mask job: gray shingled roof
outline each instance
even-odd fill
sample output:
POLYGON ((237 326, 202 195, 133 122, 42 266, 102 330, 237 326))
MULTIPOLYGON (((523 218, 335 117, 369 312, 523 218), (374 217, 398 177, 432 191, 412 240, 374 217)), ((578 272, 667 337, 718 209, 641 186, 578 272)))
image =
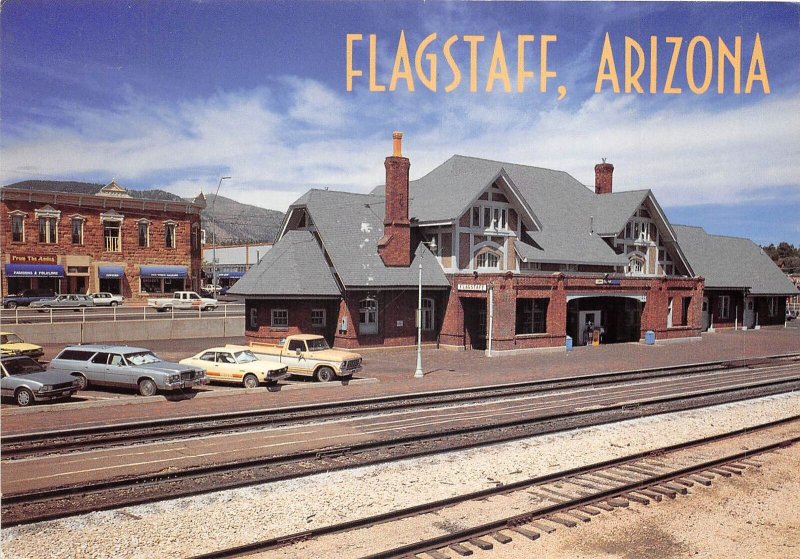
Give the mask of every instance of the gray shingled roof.
POLYGON ((710 235, 701 227, 673 225, 679 244, 697 275, 705 277, 705 288, 718 288, 748 289, 752 295, 789 296, 799 293, 789 279, 762 250, 758 245, 745 238, 710 235))
POLYGON ((451 287, 438 260, 422 244, 416 253, 411 266, 407 268, 385 266, 377 251, 377 242, 383 235, 383 220, 385 208, 384 197, 333 191, 310 190, 292 206, 305 205, 319 233, 326 250, 342 283, 348 288, 417 286, 418 282, 418 264, 423 264, 423 285, 430 287, 451 287))
POLYGON ((235 295, 256 296, 266 295, 273 296, 340 296, 340 290, 325 260, 322 250, 313 235, 307 231, 288 231, 261 259, 259 263, 252 267, 228 292, 235 295))
POLYGON ((614 192, 602 195, 595 195, 593 215, 594 219, 594 230, 603 236, 615 236, 624 229, 628 221, 634 213, 644 202, 650 192, 649 190, 637 190, 633 191, 614 192))

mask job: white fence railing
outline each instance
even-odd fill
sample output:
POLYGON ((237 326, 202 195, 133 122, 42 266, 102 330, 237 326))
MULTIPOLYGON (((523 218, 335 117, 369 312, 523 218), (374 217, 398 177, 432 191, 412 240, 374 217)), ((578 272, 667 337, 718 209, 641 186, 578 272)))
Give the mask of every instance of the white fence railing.
POLYGON ((245 317, 244 303, 222 303, 215 311, 202 311, 198 309, 171 309, 167 311, 158 311, 154 308, 146 305, 127 305, 111 307, 92 307, 76 309, 33 309, 26 307, 18 307, 14 309, 0 309, 0 323, 4 325, 14 324, 69 323, 138 320, 191 319, 245 317))

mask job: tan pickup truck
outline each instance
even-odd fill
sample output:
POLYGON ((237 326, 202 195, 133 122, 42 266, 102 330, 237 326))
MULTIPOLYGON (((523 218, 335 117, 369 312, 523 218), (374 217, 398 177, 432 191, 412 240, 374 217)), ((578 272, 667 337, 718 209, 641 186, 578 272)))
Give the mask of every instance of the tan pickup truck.
POLYGON ((362 358, 359 354, 336 349, 331 349, 324 337, 318 335, 301 334, 288 336, 280 345, 252 342, 247 346, 259 359, 272 360, 278 360, 288 366, 288 372, 294 375, 311 376, 317 381, 327 382, 340 377, 348 378, 362 369, 362 358))

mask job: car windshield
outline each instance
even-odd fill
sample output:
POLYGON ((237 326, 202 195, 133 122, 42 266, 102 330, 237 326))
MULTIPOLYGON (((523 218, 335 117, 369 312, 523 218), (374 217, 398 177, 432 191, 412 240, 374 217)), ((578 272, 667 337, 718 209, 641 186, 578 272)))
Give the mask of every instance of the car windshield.
POLYGON ((308 351, 318 351, 330 349, 329 345, 325 339, 312 339, 307 341, 308 351))
POLYGON ((11 375, 21 375, 44 371, 45 369, 39 363, 32 359, 27 358, 25 359, 13 359, 8 361, 4 361, 3 365, 8 373, 11 375))
POLYGON ((252 351, 246 350, 245 351, 235 352, 234 354, 236 359, 238 363, 249 363, 259 360, 252 351))
POLYGON ((159 362, 162 360, 151 352, 139 352, 137 353, 126 354, 125 357, 129 364, 134 365, 141 365, 159 362))
POLYGON ((0 343, 4 344, 9 343, 23 343, 23 341, 20 337, 12 333, 7 334, 2 334, 0 337, 0 343))

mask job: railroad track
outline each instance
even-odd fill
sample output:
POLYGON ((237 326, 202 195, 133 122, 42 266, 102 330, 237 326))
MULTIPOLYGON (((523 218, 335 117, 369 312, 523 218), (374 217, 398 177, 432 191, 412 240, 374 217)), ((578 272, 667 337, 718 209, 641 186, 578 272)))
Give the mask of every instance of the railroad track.
MULTIPOLYGON (((635 401, 629 399, 602 406, 588 404, 593 401, 586 396, 586 405, 580 409, 557 408, 534 417, 527 414, 489 423, 458 425, 434 432, 416 433, 403 436, 395 434, 384 440, 374 440, 333 447, 320 448, 227 463, 220 463, 150 474, 122 476, 102 481, 61 486, 39 491, 15 493, 6 491, 3 496, 2 509, 3 527, 63 517, 86 512, 157 501, 173 497, 192 495, 298 477, 310 474, 433 454, 447 451, 473 448, 581 427, 747 399, 754 397, 800 389, 796 365, 791 364, 793 371, 772 379, 724 388, 704 389, 692 394, 678 392, 657 396, 640 397, 635 401)), ((781 372, 773 367, 772 373, 781 372)))
POLYGON ((286 408, 256 409, 220 414, 212 414, 78 428, 54 429, 37 432, 5 435, 0 442, 0 452, 4 460, 54 453, 103 448, 147 442, 183 439, 192 436, 203 436, 267 426, 275 427, 304 422, 343 418, 376 413, 386 413, 396 410, 460 404, 586 387, 600 387, 643 380, 676 377, 692 378, 703 373, 777 367, 800 363, 800 352, 742 360, 730 360, 620 372, 594 374, 581 377, 514 383, 488 387, 479 387, 306 405, 286 408))
POLYGON ((564 527, 574 527, 608 511, 634 504, 645 505, 690 494, 695 486, 709 486, 723 479, 745 475, 751 470, 763 466, 758 457, 795 444, 800 440, 800 415, 777 421, 573 469, 555 474, 523 480, 514 483, 369 517, 198 555, 191 559, 216 559, 245 556, 280 550, 305 541, 303 554, 314 557, 314 549, 308 542, 336 534, 354 534, 352 544, 357 549, 372 549, 363 559, 411 558, 423 554, 434 559, 448 559, 472 555, 475 550, 488 550, 518 538, 533 540, 564 527), (425 524, 426 514, 431 516, 427 523, 436 525, 412 544, 394 545, 383 540, 381 536, 392 530, 392 523, 414 518, 425 524), (469 507, 490 511, 495 500, 494 510, 509 510, 511 503, 524 502, 528 507, 526 512, 506 516, 501 514, 466 527, 462 511, 469 507), (379 533, 371 534, 369 528, 380 527, 379 533), (460 520, 448 522, 448 517, 460 520))

